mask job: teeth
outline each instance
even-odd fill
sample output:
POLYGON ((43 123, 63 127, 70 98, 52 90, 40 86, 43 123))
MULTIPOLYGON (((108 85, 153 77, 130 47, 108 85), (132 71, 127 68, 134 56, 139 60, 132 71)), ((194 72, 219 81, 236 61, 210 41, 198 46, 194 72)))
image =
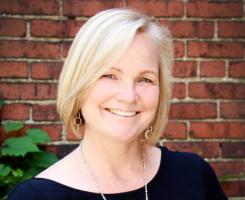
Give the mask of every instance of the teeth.
POLYGON ((136 115, 136 112, 129 112, 123 111, 116 109, 106 109, 109 111, 114 114, 121 116, 128 117, 136 115))

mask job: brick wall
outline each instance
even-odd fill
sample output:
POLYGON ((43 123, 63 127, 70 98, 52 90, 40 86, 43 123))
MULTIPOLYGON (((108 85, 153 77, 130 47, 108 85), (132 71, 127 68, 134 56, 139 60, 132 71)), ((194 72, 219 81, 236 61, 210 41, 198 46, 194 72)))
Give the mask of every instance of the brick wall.
POLYGON ((12 119, 25 121, 27 127, 37 127, 42 128, 48 132, 53 141, 49 147, 62 153, 69 146, 63 145, 67 141, 71 144, 77 144, 75 138, 71 133, 65 134, 56 112, 55 103, 57 82, 63 61, 75 34, 88 17, 101 10, 114 7, 128 6, 135 8, 158 18, 161 24, 167 25, 172 31, 174 37, 175 53, 175 64, 173 68, 174 83, 172 105, 170 112, 170 122, 160 142, 172 149, 184 151, 192 151, 206 158, 214 168, 220 179, 227 195, 232 199, 245 199, 245 127, 244 123, 245 109, 245 64, 244 55, 245 19, 242 1, 217 0, 209 1, 189 1, 131 0, 110 0, 104 1, 92 0, 0 0, 0 91, 6 103, 1 114, 2 121, 12 119))

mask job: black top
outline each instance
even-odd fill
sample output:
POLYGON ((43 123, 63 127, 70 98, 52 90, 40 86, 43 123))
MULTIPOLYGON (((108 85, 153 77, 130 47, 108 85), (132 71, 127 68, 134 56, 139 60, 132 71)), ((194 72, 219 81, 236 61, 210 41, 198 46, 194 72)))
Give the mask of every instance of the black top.
MULTIPOLYGON (((149 200, 223 200, 227 200, 219 184, 214 171, 207 162, 197 155, 192 153, 176 152, 171 151, 164 147, 161 147, 162 155, 160 167, 156 175, 148 184, 148 192, 149 200)), ((54 181, 42 178, 33 178, 16 186, 9 196, 8 200, 32 200, 30 199, 39 200, 103 200, 100 194, 80 190, 72 188, 54 181)), ((145 200, 145 191, 143 187, 136 190, 114 194, 105 194, 107 200, 145 200)))

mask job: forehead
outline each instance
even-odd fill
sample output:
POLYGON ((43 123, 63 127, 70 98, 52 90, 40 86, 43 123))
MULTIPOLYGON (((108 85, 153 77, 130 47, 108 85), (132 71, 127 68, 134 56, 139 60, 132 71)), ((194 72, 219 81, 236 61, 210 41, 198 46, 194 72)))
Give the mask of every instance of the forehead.
POLYGON ((129 48, 116 62, 114 62, 112 66, 118 68, 122 70, 125 70, 129 69, 132 71, 133 69, 144 70, 151 70, 157 72, 158 72, 159 68, 158 49, 156 43, 148 36, 144 33, 140 33, 136 35, 129 48))

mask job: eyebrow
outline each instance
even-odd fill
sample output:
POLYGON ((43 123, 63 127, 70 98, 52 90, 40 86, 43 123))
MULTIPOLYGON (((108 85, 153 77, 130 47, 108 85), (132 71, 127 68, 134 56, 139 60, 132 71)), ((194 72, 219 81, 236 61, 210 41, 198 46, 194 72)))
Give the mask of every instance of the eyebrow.
POLYGON ((155 71, 149 70, 144 70, 146 71, 142 71, 140 74, 140 75, 148 73, 150 73, 156 76, 158 76, 158 75, 155 71))
MULTIPOLYGON (((158 75, 155 71, 151 70, 143 70, 145 71, 141 71, 139 75, 146 74, 146 73, 150 73, 158 77, 158 75)), ((118 68, 114 67, 109 68, 112 70, 115 70, 119 72, 122 72, 122 70, 118 68)))

